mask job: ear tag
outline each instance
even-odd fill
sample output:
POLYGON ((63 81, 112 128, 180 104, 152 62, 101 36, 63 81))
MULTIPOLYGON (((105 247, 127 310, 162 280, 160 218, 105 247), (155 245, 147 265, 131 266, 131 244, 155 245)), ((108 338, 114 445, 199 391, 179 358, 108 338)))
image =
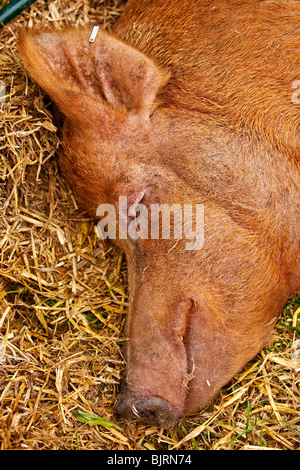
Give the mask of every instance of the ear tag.
POLYGON ((89 39, 89 42, 93 43, 95 41, 99 28, 99 26, 94 26, 89 39))

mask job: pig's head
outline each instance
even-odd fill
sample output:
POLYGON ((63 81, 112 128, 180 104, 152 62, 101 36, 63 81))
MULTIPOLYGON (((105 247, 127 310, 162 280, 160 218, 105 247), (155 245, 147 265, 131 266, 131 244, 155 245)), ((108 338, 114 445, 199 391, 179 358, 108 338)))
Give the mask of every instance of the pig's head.
MULTIPOLYGON (((65 117, 61 137, 60 163, 62 171, 71 184, 82 206, 95 218, 101 204, 111 204, 116 208, 117 222, 121 216, 129 226, 137 216, 136 207, 141 203, 151 215, 151 204, 165 204, 169 207, 174 204, 183 209, 184 204, 193 205, 194 240, 174 236, 175 225, 182 227, 175 216, 170 218, 170 236, 163 239, 144 235, 138 238, 128 236, 116 241, 126 254, 128 263, 130 304, 126 332, 128 339, 126 349, 127 375, 117 410, 128 418, 140 417, 163 426, 171 426, 181 415, 195 412, 208 403, 216 394, 267 342, 275 320, 290 292, 282 280, 282 270, 265 215, 266 187, 256 182, 256 198, 247 203, 250 188, 258 173, 251 172, 248 160, 239 155, 247 152, 246 143, 243 149, 237 139, 227 139, 208 122, 191 112, 172 108, 164 101, 164 89, 172 86, 172 76, 140 52, 104 32, 99 33, 94 43, 89 42, 90 31, 67 30, 60 32, 26 32, 19 42, 19 51, 29 73, 58 106, 65 117), (202 216, 197 220, 195 206, 204 204, 204 244, 198 242, 202 240, 202 216), (126 216, 119 206, 119 196, 127 197, 126 216), (241 159, 242 170, 230 164, 231 156, 241 159)), ((145 231, 151 228, 151 221, 143 225, 145 231)))

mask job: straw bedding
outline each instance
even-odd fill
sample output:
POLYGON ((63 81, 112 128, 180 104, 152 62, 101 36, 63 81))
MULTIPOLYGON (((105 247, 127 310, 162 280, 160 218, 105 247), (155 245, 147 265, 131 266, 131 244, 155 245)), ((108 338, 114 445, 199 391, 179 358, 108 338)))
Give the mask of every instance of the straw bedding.
POLYGON ((122 332, 128 305, 126 281, 126 264, 122 254, 109 242, 100 242, 96 235, 93 221, 80 209, 68 185, 60 174, 55 155, 59 142, 47 101, 39 87, 28 79, 19 61, 15 46, 17 36, 22 28, 50 24, 58 28, 68 25, 99 24, 109 30, 121 13, 125 3, 120 0, 54 0, 50 2, 39 0, 0 31, 0 84, 6 95, 0 97, 0 205, 0 364, 0 440, 2 449, 69 449, 152 450, 173 449, 186 450, 209 449, 298 449, 300 439, 300 335, 300 298, 296 293, 282 313, 269 346, 238 374, 210 406, 196 416, 182 419, 174 429, 166 430, 135 423, 128 423, 114 415, 113 408, 119 393, 119 382, 125 368, 122 352, 123 337, 122 332))

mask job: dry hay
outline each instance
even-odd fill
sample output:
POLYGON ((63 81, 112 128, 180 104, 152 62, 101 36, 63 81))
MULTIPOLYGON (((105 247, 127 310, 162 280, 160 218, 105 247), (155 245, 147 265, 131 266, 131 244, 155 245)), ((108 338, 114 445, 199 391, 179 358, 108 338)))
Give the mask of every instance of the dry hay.
POLYGON ((197 416, 183 419, 171 431, 134 423, 127 423, 113 414, 113 407, 118 397, 120 376, 125 371, 121 348, 124 339, 121 332, 126 315, 128 301, 126 291, 126 266, 121 253, 109 243, 102 243, 97 239, 92 221, 78 206, 72 192, 59 172, 55 157, 58 141, 48 106, 39 87, 30 81, 24 72, 15 50, 16 36, 23 27, 49 24, 59 27, 66 25, 102 24, 108 29, 121 13, 124 2, 116 0, 89 1, 65 0, 44 1, 39 0, 1 31, 0 56, 1 65, 0 80, 6 85, 6 98, 0 107, 1 201, 0 243, 1 251, 0 280, 0 363, 0 440, 2 449, 181 449, 297 449, 300 441, 300 391, 299 298, 296 294, 284 311, 276 327, 270 346, 245 367, 220 394, 214 403, 197 416), (110 426, 106 421, 80 420, 79 411, 116 423, 120 428, 110 426))

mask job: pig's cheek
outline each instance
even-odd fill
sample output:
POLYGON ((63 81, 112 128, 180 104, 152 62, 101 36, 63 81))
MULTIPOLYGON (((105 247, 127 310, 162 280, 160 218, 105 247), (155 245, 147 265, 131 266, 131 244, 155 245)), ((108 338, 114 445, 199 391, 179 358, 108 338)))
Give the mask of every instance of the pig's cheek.
POLYGON ((184 340, 186 349, 188 378, 187 389, 187 394, 185 402, 185 414, 194 413, 208 405, 217 394, 247 362, 255 356, 263 346, 265 339, 268 335, 268 328, 271 332, 270 322, 268 327, 262 322, 254 323, 250 316, 233 322, 225 312, 219 309, 213 313, 212 308, 208 309, 205 302, 199 302, 197 306, 191 313, 184 340))
POLYGON ((190 322, 188 326, 184 340, 186 350, 187 362, 187 394, 185 402, 185 413, 189 414, 195 412, 209 404, 220 389, 223 386, 230 380, 233 374, 237 372, 242 365, 239 359, 237 338, 227 330, 222 323, 214 322, 212 317, 207 311, 203 303, 190 314, 190 322))

